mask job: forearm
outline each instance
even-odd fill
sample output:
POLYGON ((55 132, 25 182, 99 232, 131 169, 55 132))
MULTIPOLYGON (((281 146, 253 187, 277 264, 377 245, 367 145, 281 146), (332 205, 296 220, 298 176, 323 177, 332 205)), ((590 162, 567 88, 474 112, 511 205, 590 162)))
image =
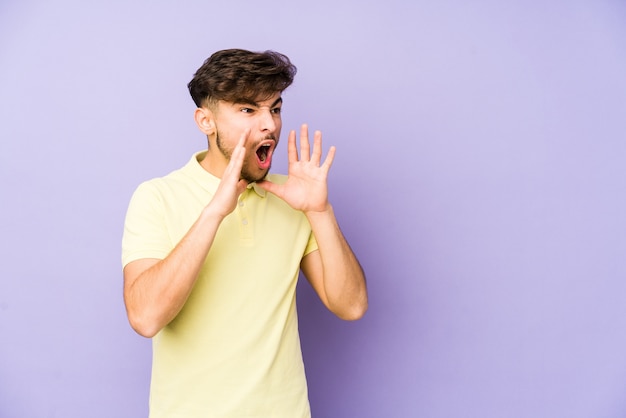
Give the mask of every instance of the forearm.
POLYGON ((321 261, 323 294, 326 300, 324 302, 330 310, 343 319, 357 319, 363 316, 368 306, 367 288, 364 273, 355 255, 347 242, 340 229, 331 205, 327 204, 327 210, 320 212, 312 212, 306 214, 316 238, 321 261))
POLYGON ((162 260, 140 260, 130 263, 124 270, 125 279, 124 296, 129 320, 133 328, 140 334, 147 337, 153 337, 178 314, 187 300, 197 279, 199 272, 212 244, 218 228, 223 218, 207 207, 203 211, 200 216, 187 233, 175 247, 167 257, 162 260))

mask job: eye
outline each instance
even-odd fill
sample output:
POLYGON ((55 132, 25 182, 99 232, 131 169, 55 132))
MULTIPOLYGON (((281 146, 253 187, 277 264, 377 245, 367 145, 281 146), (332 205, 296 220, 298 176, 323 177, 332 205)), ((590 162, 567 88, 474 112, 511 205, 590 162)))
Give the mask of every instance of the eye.
POLYGON ((246 113, 253 113, 254 111, 254 110, 250 108, 244 108, 246 107, 242 108, 241 107, 241 112, 246 113))
POLYGON ((275 114, 279 114, 281 113, 281 109, 280 107, 276 107, 271 110, 271 112, 275 114))

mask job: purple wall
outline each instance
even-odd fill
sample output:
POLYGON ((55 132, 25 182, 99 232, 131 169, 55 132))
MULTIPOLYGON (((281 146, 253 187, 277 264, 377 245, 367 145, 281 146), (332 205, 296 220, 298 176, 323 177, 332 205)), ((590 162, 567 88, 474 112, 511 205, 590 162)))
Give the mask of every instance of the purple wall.
POLYGON ((139 417, 146 416, 151 343, 134 334, 126 322, 121 289, 120 246, 123 218, 130 194, 140 181, 175 169, 206 143, 192 121, 193 106, 184 86, 207 55, 221 48, 277 49, 289 55, 300 69, 295 85, 285 94, 285 130, 305 122, 324 131, 326 143, 339 147, 331 175, 331 196, 344 229, 368 274, 371 301, 369 314, 358 323, 344 323, 328 315, 306 285, 299 288, 301 332, 315 418, 386 417, 508 417, 626 417, 626 4, 622 1, 408 1, 212 2, 196 0, 165 2, 3 1, 0 5, 0 231, 0 418, 84 418, 139 417))

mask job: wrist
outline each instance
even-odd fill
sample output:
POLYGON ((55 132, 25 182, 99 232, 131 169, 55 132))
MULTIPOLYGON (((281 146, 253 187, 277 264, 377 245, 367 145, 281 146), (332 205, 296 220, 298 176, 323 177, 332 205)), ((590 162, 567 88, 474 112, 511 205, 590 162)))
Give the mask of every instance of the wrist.
POLYGON ((220 224, 229 213, 223 213, 224 211, 216 207, 216 205, 210 203, 209 205, 205 206, 201 213, 200 218, 205 220, 209 220, 216 221, 220 224))
POLYGON ((312 210, 304 211, 305 216, 311 221, 316 219, 334 215, 334 212, 331 204, 327 202, 325 206, 320 210, 312 210))

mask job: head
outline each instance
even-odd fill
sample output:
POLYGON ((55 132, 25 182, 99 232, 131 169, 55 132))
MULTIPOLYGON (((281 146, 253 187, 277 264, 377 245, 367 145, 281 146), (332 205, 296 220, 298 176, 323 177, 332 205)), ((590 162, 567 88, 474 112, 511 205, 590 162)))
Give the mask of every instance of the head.
MULTIPOLYGON (((250 129, 249 139, 246 143, 248 150, 242 171, 242 177, 249 181, 261 180, 268 172, 271 155, 279 137, 281 128, 280 107, 282 103, 281 94, 293 81, 297 69, 285 55, 273 51, 255 52, 238 49, 230 49, 216 52, 204 62, 188 85, 189 90, 196 107, 196 121, 201 130, 206 133, 209 141, 209 154, 214 166, 221 161, 227 163, 240 136, 246 129, 250 129), (255 157, 262 154, 262 168, 255 166, 255 157)), ((213 167, 216 174, 220 175, 220 168, 213 167)))
POLYGON ((198 108, 214 106, 220 100, 233 103, 243 99, 255 101, 268 98, 276 93, 280 93, 290 86, 295 76, 297 69, 285 55, 273 51, 255 52, 239 49, 229 49, 216 52, 204 62, 202 66, 197 70, 193 78, 188 84, 188 88, 194 102, 198 108))

